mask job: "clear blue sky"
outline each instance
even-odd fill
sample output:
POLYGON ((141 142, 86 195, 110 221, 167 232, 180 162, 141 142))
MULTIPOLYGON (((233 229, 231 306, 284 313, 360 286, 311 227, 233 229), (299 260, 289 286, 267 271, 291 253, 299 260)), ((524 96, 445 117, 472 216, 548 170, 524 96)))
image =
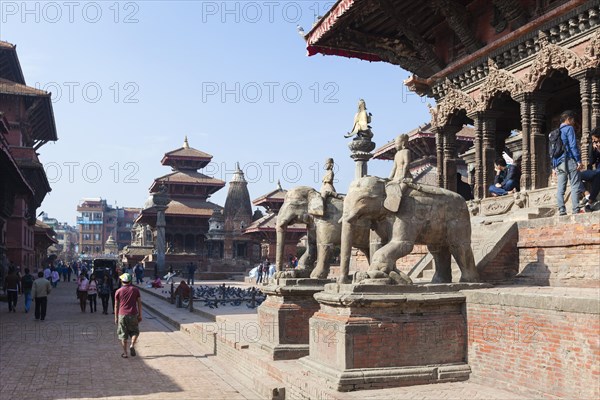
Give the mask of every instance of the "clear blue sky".
MULTIPOLYGON (((164 153, 180 147, 186 134, 192 147, 214 155, 209 173, 228 182, 237 161, 247 174, 251 199, 274 189, 278 178, 286 189, 299 185, 320 186, 325 158, 333 156, 338 167, 336 190, 346 192, 355 170, 343 135, 350 130, 358 100, 364 98, 373 117, 374 140, 378 146, 430 119, 425 100, 407 91, 402 82, 410 73, 392 65, 330 56, 306 57, 305 43, 297 33, 296 24, 309 31, 317 8, 322 15, 334 3, 313 1, 220 1, 212 2, 192 1, 78 2, 71 6, 61 2, 0 2, 0 39, 15 43, 27 84, 52 91, 59 140, 39 149, 53 189, 39 209, 60 220, 74 224, 77 204, 83 197, 101 197, 118 206, 142 207, 153 179, 171 171, 159 163, 164 153)), ((392 164, 384 161, 369 162, 369 174, 387 176, 392 164)), ((228 186, 211 197, 211 201, 223 206, 228 186)))

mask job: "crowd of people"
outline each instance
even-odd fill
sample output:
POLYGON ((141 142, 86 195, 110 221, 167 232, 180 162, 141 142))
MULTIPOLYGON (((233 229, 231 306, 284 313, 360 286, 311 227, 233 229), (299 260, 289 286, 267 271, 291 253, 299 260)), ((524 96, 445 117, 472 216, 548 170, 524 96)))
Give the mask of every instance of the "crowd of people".
POLYGON ((131 271, 135 271, 137 283, 143 283, 143 268, 140 263, 133 269, 128 266, 122 269, 116 268, 103 268, 95 270, 84 262, 74 262, 68 265, 59 260, 55 266, 52 261, 37 273, 37 279, 31 274, 29 268, 25 268, 22 276, 19 267, 10 266, 4 281, 4 288, 8 302, 9 313, 16 313, 19 294, 24 297, 24 312, 29 313, 33 300, 35 304, 34 317, 36 321, 45 321, 47 312, 48 298, 53 288, 57 288, 61 275, 64 282, 71 282, 71 274, 78 276, 75 280, 77 298, 82 313, 86 312, 88 301, 90 313, 97 313, 97 297, 100 297, 103 314, 107 315, 109 300, 113 300, 111 310, 115 317, 114 321, 117 326, 117 334, 121 342, 123 350, 121 357, 128 358, 128 347, 130 356, 136 356, 135 344, 139 335, 139 324, 142 320, 142 307, 139 289, 133 286, 131 271))

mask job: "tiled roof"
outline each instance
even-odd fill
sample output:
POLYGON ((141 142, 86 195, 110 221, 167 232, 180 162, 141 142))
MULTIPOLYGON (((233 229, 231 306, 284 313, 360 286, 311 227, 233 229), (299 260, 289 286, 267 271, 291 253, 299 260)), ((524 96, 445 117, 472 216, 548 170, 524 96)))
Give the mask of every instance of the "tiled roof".
POLYGON ((271 192, 268 193, 257 198, 252 201, 252 204, 257 205, 265 201, 279 201, 283 202, 284 201, 287 190, 285 190, 277 188, 271 192))
POLYGON ((207 176, 198 172, 190 171, 175 171, 171 173, 158 178, 156 178, 155 182, 170 182, 192 184, 226 186, 224 181, 207 176))
POLYGON ((165 157, 178 157, 203 158, 212 159, 213 156, 207 153, 197 150, 193 148, 185 147, 181 147, 181 148, 165 153, 165 157))
POLYGON ((0 78, 0 94, 18 95, 31 96, 35 96, 50 97, 50 93, 39 89, 34 88, 5 79, 0 78))
POLYGON ((15 46, 12 44, 8 42, 0 40, 0 49, 14 49, 15 46))
POLYGON ((215 204, 210 202, 193 199, 181 199, 179 200, 172 200, 169 204, 166 211, 166 215, 179 215, 183 216, 187 215, 205 217, 209 218, 212 216, 214 208, 221 209, 221 206, 215 204))

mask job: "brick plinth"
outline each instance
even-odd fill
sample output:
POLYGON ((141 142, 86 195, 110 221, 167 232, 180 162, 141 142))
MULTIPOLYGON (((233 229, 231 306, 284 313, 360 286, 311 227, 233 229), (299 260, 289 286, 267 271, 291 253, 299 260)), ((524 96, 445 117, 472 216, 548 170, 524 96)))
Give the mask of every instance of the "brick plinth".
POLYGON ((471 284, 437 285, 416 285, 412 287, 397 287, 370 285, 326 285, 325 291, 314 295, 320 305, 319 311, 310 319, 310 355, 300 361, 310 370, 316 371, 323 377, 330 388, 341 391, 401 386, 468 379, 470 369, 466 362, 466 321, 463 308, 466 297, 457 290, 476 286, 471 284))
POLYGON ((468 362, 472 369, 471 380, 524 393, 535 398, 600 399, 600 321, 599 317, 600 303, 598 292, 592 289, 550 288, 513 288, 467 292, 468 348, 468 362), (558 289, 569 289, 558 293, 558 289))
POLYGON ((273 360, 286 360, 299 358, 307 355, 309 350, 309 318, 319 309, 319 305, 312 295, 325 289, 324 284, 332 282, 328 280, 308 279, 278 279, 276 283, 263 288, 263 292, 267 294, 267 298, 258 309, 258 322, 261 332, 260 339, 255 346, 268 353, 273 360))
POLYGON ((554 218, 547 218, 529 221, 519 222, 519 237, 518 244, 519 270, 516 278, 519 283, 547 286, 600 287, 600 215, 596 213, 588 213, 554 218))

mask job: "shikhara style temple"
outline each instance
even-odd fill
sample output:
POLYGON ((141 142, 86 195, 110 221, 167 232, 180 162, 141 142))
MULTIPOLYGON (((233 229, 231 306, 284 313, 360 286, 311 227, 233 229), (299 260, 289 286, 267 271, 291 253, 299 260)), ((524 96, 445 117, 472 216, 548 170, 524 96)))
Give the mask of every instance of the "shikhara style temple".
POLYGON ((57 242, 52 237, 53 231, 43 224, 36 225, 37 209, 51 189, 37 152, 45 143, 58 140, 50 93, 27 86, 14 45, 0 40, 0 172, 0 240, 0 278, 9 265, 29 268, 34 271, 41 267, 40 263, 45 260, 45 251, 51 244, 57 242))
POLYGON ((306 36, 308 53, 341 56, 385 62, 398 66, 414 74, 404 82, 412 91, 435 100, 437 105, 431 109, 431 130, 435 133, 438 180, 438 186, 456 190, 457 134, 466 125, 474 125, 475 173, 474 193, 476 198, 487 198, 486 187, 493 179, 495 158, 500 155, 512 130, 521 131, 522 173, 521 188, 528 191, 546 188, 551 184, 548 154, 548 132, 557 126, 560 113, 568 108, 578 111, 581 117, 580 145, 585 166, 590 152, 590 130, 600 124, 599 75, 600 55, 599 0, 439 0, 423 1, 401 0, 339 0, 306 36))
MULTIPOLYGON (((190 262, 208 266, 223 260, 248 259, 259 258, 258 248, 251 236, 244 236, 243 231, 252 223, 252 211, 246 180, 238 165, 230 182, 228 193, 224 207, 208 201, 210 196, 225 186, 225 182, 198 172, 212 160, 212 155, 190 147, 186 136, 183 147, 166 153, 160 163, 173 169, 171 173, 155 179, 150 188, 150 194, 164 192, 170 200, 165 211, 166 266, 183 267, 190 262)), ((129 262, 141 261, 152 264, 157 261, 153 248, 156 234, 157 210, 149 200, 136 221, 134 244, 126 248, 123 254, 129 262)))

